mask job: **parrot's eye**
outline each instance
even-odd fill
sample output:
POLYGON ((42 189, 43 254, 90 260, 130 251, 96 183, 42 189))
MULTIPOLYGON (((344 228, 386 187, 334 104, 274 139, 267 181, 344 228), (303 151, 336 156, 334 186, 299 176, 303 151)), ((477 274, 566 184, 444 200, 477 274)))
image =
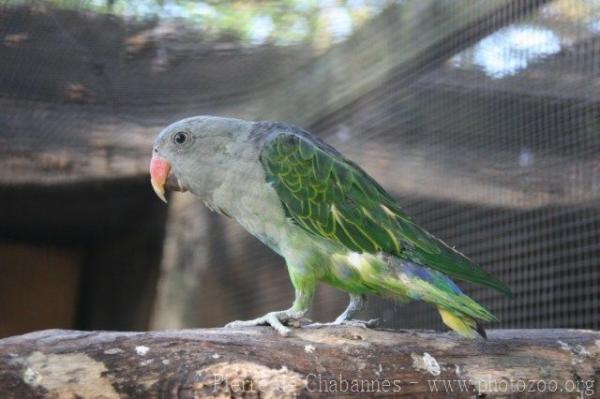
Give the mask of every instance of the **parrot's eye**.
POLYGON ((173 137, 174 142, 177 144, 182 144, 186 142, 188 138, 188 134, 184 132, 177 132, 173 137))

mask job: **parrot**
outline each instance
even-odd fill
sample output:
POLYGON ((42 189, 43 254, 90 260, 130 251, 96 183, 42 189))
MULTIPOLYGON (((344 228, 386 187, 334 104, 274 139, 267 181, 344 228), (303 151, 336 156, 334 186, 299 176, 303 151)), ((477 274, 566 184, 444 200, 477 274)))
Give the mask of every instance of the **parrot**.
POLYGON ((225 326, 234 328, 269 325, 283 336, 290 334, 292 325, 300 323, 310 309, 318 283, 325 283, 348 294, 350 303, 333 322, 311 324, 307 326, 351 326, 372 327, 374 320, 364 321, 353 318, 366 304, 368 296, 377 296, 403 303, 423 301, 436 307, 444 324, 461 336, 471 339, 487 336, 482 324, 497 320, 493 314, 462 291, 452 279, 475 283, 511 296, 510 289, 501 281, 417 224, 385 189, 360 167, 313 134, 290 124, 266 121, 252 121, 216 116, 195 116, 175 122, 160 132, 153 145, 149 171, 152 189, 166 203, 166 191, 188 191, 202 200, 209 209, 233 219, 252 235, 284 258, 295 295, 290 309, 270 312, 253 320, 233 321, 225 326))

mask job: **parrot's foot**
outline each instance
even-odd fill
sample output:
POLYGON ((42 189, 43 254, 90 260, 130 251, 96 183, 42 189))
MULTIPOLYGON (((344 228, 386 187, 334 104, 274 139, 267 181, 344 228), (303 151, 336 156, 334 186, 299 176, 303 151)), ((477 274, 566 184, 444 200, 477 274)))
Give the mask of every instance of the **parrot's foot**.
POLYGON ((241 320, 228 323, 224 328, 234 328, 256 326, 265 325, 269 325, 275 329, 281 336, 288 336, 291 330, 283 324, 299 320, 304 316, 305 312, 288 309, 289 310, 271 312, 258 318, 251 320, 241 320))
POLYGON ((318 328, 336 326, 351 326, 365 328, 372 328, 377 327, 379 323, 379 319, 363 320, 359 320, 350 319, 346 320, 336 320, 332 322, 326 323, 315 323, 309 324, 303 327, 310 328, 318 328))

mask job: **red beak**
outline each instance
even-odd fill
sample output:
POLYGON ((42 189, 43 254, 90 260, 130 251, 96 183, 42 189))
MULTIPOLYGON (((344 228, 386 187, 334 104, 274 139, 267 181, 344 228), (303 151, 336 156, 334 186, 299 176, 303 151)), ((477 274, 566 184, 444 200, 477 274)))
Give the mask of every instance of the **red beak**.
POLYGON ((166 203, 167 201, 165 197, 165 186, 171 169, 171 165, 169 161, 156 155, 152 157, 150 164, 150 168, 151 184, 155 192, 160 199, 166 203))

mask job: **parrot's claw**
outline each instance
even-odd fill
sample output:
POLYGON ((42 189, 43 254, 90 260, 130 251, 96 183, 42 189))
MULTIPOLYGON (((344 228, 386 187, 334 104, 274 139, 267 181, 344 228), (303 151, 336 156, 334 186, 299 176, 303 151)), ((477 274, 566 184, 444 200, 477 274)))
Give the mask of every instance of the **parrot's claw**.
POLYGON ((312 323, 303 327, 310 328, 316 328, 342 326, 349 326, 365 328, 372 328, 377 327, 379 323, 379 319, 361 320, 347 319, 349 320, 336 320, 332 322, 326 323, 312 323))
POLYGON ((269 325, 275 329, 281 336, 288 336, 292 330, 283 324, 291 322, 297 321, 303 317, 304 312, 295 312, 291 310, 286 310, 284 311, 279 311, 267 313, 268 314, 252 320, 240 320, 231 322, 224 326, 227 328, 235 328, 256 326, 265 325, 269 325))

